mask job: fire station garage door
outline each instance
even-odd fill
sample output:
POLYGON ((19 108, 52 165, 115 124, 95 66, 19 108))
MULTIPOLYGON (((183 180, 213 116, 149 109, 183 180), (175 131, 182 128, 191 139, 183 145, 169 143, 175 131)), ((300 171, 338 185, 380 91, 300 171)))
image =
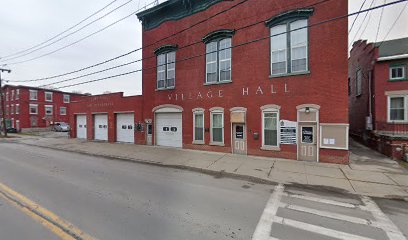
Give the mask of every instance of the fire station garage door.
POLYGON ((87 137, 87 124, 86 115, 76 115, 76 127, 77 135, 76 137, 80 139, 86 139, 87 137))
POLYGON ((97 114, 99 115, 94 115, 94 139, 97 140, 107 141, 108 139, 108 115, 106 114, 97 114))
POLYGON ((134 143, 134 115, 133 113, 131 114, 117 114, 116 116, 117 142, 134 143))
POLYGON ((156 145, 162 146, 175 147, 182 147, 182 113, 156 113, 156 125, 155 129, 156 135, 156 145))

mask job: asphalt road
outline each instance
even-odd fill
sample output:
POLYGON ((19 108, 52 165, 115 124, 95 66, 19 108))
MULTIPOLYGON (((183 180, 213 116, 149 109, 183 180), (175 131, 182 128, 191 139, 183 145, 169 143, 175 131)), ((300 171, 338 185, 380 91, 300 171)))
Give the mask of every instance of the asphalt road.
MULTIPOLYGON (((259 184, 241 180, 218 177, 194 172, 95 157, 17 144, 0 143, 0 183, 19 193, 42 206, 96 239, 151 239, 155 240, 190 239, 198 240, 205 239, 250 239, 255 232, 256 240, 271 239, 337 239, 341 237, 345 239, 390 239, 390 235, 404 238, 403 233, 408 234, 408 206, 406 202, 384 199, 374 199, 351 195, 322 187, 270 185, 259 184)), ((58 239, 55 234, 28 214, 0 195, 0 239, 58 239)))

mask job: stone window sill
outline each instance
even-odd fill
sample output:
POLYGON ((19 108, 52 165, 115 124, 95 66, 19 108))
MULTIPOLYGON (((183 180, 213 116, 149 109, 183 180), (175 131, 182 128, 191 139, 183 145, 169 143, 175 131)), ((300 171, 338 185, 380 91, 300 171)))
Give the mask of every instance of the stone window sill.
POLYGON ((170 87, 172 88, 163 88, 157 89, 156 87, 155 91, 160 91, 173 90, 176 88, 174 87, 170 87))
POLYGON ((225 144, 220 142, 210 142, 210 144, 208 145, 215 146, 225 146, 225 144))
POLYGON ((401 78, 397 79, 390 79, 387 81, 392 82, 405 81, 407 81, 408 79, 408 78, 401 78))
POLYGON ((280 147, 267 146, 263 146, 259 149, 267 151, 280 151, 281 150, 280 147))
POLYGON ((232 83, 232 81, 218 81, 220 82, 205 83, 204 82, 204 86, 212 85, 216 85, 225 84, 232 83))
POLYGON ((194 140, 192 143, 192 144, 199 145, 203 145, 206 143, 203 141, 198 141, 194 140))
POLYGON ((310 71, 305 71, 303 72, 287 73, 286 74, 274 75, 270 75, 269 78, 271 79, 285 77, 295 76, 304 75, 309 75, 310 73, 310 71))

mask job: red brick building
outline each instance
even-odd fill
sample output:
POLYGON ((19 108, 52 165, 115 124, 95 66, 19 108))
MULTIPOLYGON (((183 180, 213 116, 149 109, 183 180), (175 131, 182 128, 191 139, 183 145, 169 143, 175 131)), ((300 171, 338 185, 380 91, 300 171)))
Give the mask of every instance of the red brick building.
POLYGON ((30 128, 44 128, 49 126, 55 122, 68 122, 70 110, 69 107, 70 102, 78 99, 84 95, 80 94, 77 94, 46 89, 24 86, 5 85, 3 88, 5 103, 5 114, 9 127, 13 127, 18 130, 22 130, 30 128))
POLYGON ((376 43, 367 43, 367 41, 360 40, 355 42, 351 51, 349 61, 349 82, 350 133, 372 147, 389 156, 396 158, 401 158, 404 151, 403 145, 408 143, 408 80, 407 75, 408 53, 408 38, 405 38, 376 43))
MULTIPOLYGON (((233 153, 314 161, 344 163, 348 162, 348 110, 347 87, 347 18, 314 27, 307 26, 347 14, 347 1, 331 1, 320 3, 310 0, 293 3, 282 0, 272 2, 268 0, 250 1, 228 11, 237 1, 206 0, 194 1, 171 0, 137 14, 143 25, 143 97, 138 97, 140 105, 129 106, 125 97, 116 106, 128 105, 123 111, 136 111, 134 119, 140 133, 136 138, 137 142, 165 146, 233 153), (225 10, 225 12, 215 17, 210 17, 225 10)), ((96 133, 95 126, 104 128, 105 117, 96 117, 98 112, 108 112, 107 128, 113 130, 124 124, 114 124, 116 107, 93 108, 86 109, 87 127, 91 121, 93 130, 87 129, 88 136, 96 133)), ((84 120, 76 116, 76 125, 84 120)), ((95 100, 101 105, 109 100, 95 100)), ((108 140, 119 141, 110 137, 116 134, 110 133, 108 140)), ((79 115, 80 110, 72 112, 79 115)), ((78 131, 71 134, 78 136, 78 131)))

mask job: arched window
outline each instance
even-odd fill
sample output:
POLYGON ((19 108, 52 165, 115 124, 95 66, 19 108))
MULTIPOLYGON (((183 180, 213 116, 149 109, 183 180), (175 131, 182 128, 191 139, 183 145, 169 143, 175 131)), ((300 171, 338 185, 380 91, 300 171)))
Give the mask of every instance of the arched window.
POLYGON ((177 45, 165 45, 160 47, 154 51, 157 56, 157 89, 171 89, 175 88, 175 66, 177 45))

